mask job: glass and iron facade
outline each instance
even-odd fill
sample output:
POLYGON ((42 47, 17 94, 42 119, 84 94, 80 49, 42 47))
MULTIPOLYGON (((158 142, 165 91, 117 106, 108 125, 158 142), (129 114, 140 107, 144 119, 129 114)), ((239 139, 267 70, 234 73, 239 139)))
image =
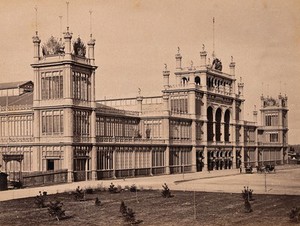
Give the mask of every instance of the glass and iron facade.
MULTIPOLYGON (((257 118, 257 111, 253 111, 253 122, 244 120, 244 100, 243 91, 244 83, 236 81, 234 61, 230 63, 230 73, 222 72, 222 68, 206 63, 206 51, 200 52, 200 66, 182 67, 180 52, 176 54, 176 67, 174 71, 175 84, 169 84, 170 70, 163 70, 163 88, 161 96, 143 97, 139 93, 137 97, 99 100, 95 99, 95 85, 96 68, 93 55, 95 40, 91 39, 87 44, 88 56, 85 56, 85 44, 79 39, 75 40, 80 51, 72 49, 72 34, 66 31, 64 38, 64 51, 43 50, 43 57, 40 52, 41 47, 39 37, 34 36, 34 82, 9 83, 0 85, 0 162, 3 171, 10 173, 19 171, 23 173, 67 170, 68 181, 93 180, 108 178, 115 178, 219 170, 228 170, 243 167, 267 164, 285 164, 287 157, 286 153, 288 146, 288 113, 287 97, 280 95, 276 99, 261 96, 261 124, 257 118)), ((59 44, 52 38, 48 42, 47 48, 59 44)))

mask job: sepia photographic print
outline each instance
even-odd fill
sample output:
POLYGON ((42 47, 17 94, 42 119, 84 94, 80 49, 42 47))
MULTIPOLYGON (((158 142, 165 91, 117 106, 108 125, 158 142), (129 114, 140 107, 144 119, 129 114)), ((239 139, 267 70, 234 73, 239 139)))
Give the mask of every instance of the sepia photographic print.
POLYGON ((0 186, 0 225, 151 225, 155 226, 228 225, 296 225, 300 223, 300 63, 300 0, 156 0, 0 0, 0 186))

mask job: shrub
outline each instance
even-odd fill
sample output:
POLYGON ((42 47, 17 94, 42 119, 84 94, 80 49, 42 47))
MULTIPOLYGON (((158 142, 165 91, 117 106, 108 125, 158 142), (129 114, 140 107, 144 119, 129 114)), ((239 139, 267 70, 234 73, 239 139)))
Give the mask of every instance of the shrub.
POLYGON ((132 185, 131 186, 129 190, 131 191, 129 192, 136 192, 138 190, 136 185, 134 184, 132 185))
POLYGON ((289 212, 289 216, 290 220, 294 221, 299 222, 300 218, 300 208, 298 207, 293 207, 291 211, 289 212))
POLYGON ((60 201, 56 201, 54 202, 50 202, 48 209, 49 215, 56 218, 58 221, 65 217, 65 210, 62 209, 63 203, 60 202, 60 201))
POLYGON ((248 199, 246 199, 244 200, 245 204, 244 202, 245 212, 248 213, 249 213, 253 211, 251 207, 251 205, 248 199))
POLYGON ((85 193, 88 194, 93 194, 94 190, 91 188, 86 188, 85 193))
POLYGON ((124 201, 121 201, 120 208, 119 210, 122 215, 124 215, 125 214, 127 210, 127 206, 125 205, 124 201))
POLYGON ((74 193, 73 191, 74 198, 75 200, 80 201, 84 199, 85 197, 84 191, 79 187, 81 186, 78 186, 75 191, 74 193))
POLYGON ((166 198, 170 198, 174 196, 172 195, 171 194, 170 189, 168 187, 166 183, 165 183, 162 185, 163 189, 161 193, 162 197, 166 198))
POLYGON ((38 194, 35 198, 35 202, 34 200, 35 205, 39 208, 43 208, 47 206, 45 203, 46 199, 47 192, 43 192, 43 194, 40 190, 39 192, 39 196, 38 194))
POLYGON ((253 190, 248 188, 248 185, 246 188, 244 185, 244 190, 242 190, 242 198, 245 200, 251 201, 255 200, 253 198, 253 190))
POLYGON ((97 196, 95 200, 95 205, 98 206, 102 205, 101 204, 101 202, 97 196))
POLYGON ((136 220, 135 217, 135 213, 132 209, 127 207, 124 202, 125 201, 121 201, 120 209, 120 213, 121 213, 123 217, 125 222, 131 224, 129 225, 138 224, 142 222, 142 220, 136 220))
POLYGON ((112 183, 111 183, 108 189, 110 193, 118 193, 118 188, 112 183))

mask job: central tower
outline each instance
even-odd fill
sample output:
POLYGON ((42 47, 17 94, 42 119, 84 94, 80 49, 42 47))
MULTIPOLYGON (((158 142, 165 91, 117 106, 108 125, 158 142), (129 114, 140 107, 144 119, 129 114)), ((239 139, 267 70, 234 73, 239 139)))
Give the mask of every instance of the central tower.
POLYGON ((91 163, 92 153, 95 143, 95 123, 96 119, 95 112, 95 69, 94 49, 95 41, 91 35, 88 44, 88 52, 86 57, 86 46, 79 37, 72 42, 72 34, 67 26, 67 29, 64 33, 64 42, 51 36, 47 42, 40 46, 41 41, 37 34, 33 37, 34 49, 34 63, 31 65, 34 71, 34 92, 33 107, 35 120, 34 121, 34 132, 35 146, 34 153, 41 164, 37 165, 35 170, 39 171, 68 169, 68 181, 73 181, 75 176, 77 180, 83 180, 91 178, 92 167, 91 163))

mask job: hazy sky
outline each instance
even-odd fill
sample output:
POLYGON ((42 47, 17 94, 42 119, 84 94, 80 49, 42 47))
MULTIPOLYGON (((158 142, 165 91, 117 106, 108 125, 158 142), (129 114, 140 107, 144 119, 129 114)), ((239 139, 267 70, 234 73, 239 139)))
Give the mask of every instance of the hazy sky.
MULTIPOLYGON (((188 66, 192 60, 195 66, 199 65, 200 59, 199 53, 204 43, 211 58, 213 42, 212 19, 215 16, 215 51, 218 57, 222 60, 224 72, 229 72, 230 55, 234 57, 237 78, 242 77, 245 84, 245 115, 246 119, 252 120, 253 105, 260 106, 260 97, 262 93, 276 97, 280 93, 287 93, 289 104, 289 144, 300 143, 300 39, 300 0, 272 0, 268 1, 258 0, 206 0, 141 0, 110 0, 103 1, 69 0, 69 26, 74 38, 81 37, 86 44, 90 31, 90 23, 89 10, 92 10, 92 32, 96 42, 95 51, 98 68, 96 74, 96 95, 99 100, 105 97, 127 97, 136 95, 139 87, 142 91, 142 95, 159 95, 162 88, 162 72, 165 62, 173 74, 175 66, 175 55, 179 45, 183 59, 183 65, 188 66)), ((33 73, 30 65, 33 60, 33 50, 32 37, 35 31, 35 13, 34 6, 38 6, 38 29, 42 44, 47 41, 50 36, 60 37, 60 21, 59 16, 63 16, 62 25, 64 32, 66 25, 66 1, 56 0, 48 1, 44 0, 0 0, 0 24, 1 28, 0 45, 0 52, 1 82, 24 80, 33 80, 33 73)), ((171 82, 176 81, 171 74, 171 82)))

